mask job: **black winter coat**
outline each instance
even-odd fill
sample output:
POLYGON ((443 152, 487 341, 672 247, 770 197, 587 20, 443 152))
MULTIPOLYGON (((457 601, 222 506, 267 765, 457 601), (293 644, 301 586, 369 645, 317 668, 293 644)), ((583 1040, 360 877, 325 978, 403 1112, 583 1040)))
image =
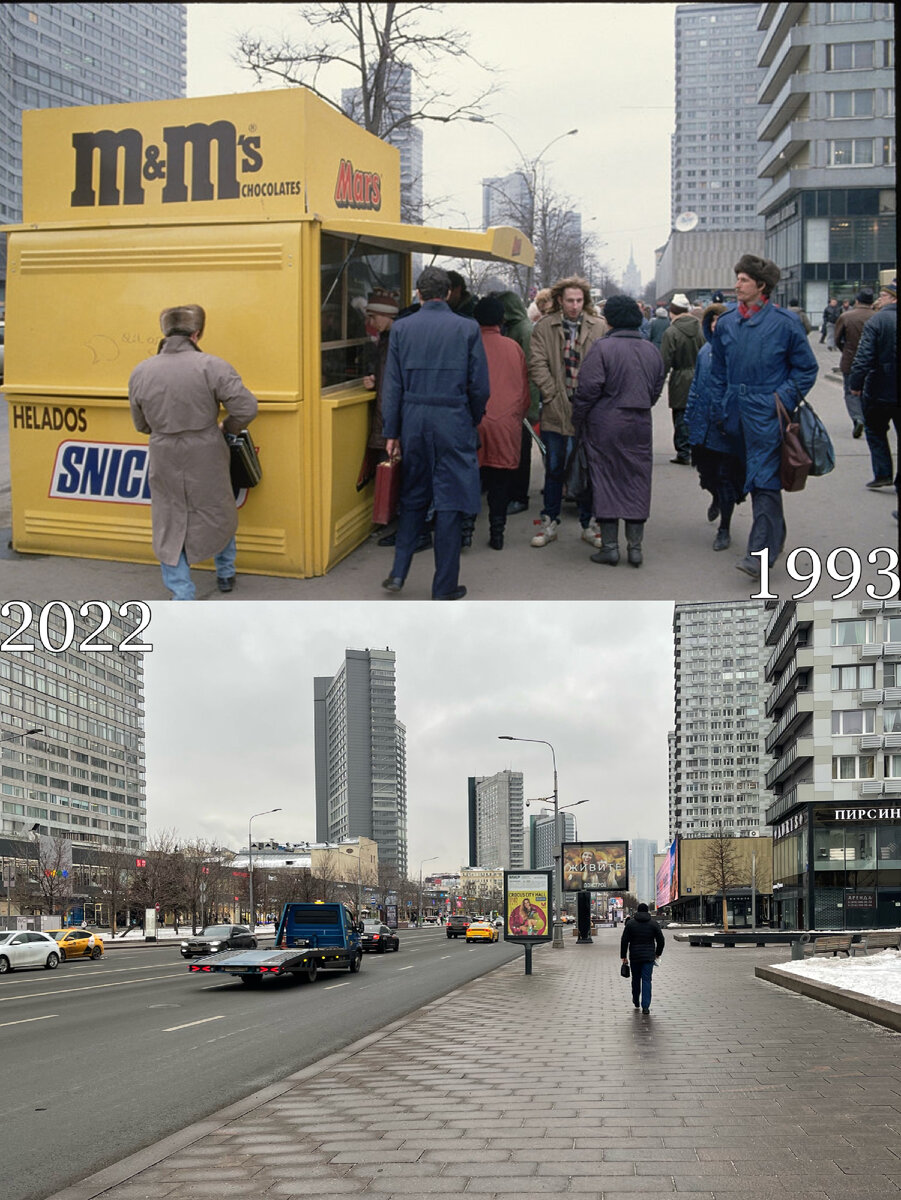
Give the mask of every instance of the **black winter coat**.
POLYGON ((659 924, 646 912, 637 912, 624 926, 621 938, 620 954, 622 958, 629 957, 632 963, 652 962, 663 953, 665 939, 659 924))
POLYGON ((893 405, 898 405, 896 366, 897 344, 897 303, 891 303, 880 310, 864 325, 857 351, 848 378, 849 388, 854 391, 862 391, 864 404, 877 402, 893 405))

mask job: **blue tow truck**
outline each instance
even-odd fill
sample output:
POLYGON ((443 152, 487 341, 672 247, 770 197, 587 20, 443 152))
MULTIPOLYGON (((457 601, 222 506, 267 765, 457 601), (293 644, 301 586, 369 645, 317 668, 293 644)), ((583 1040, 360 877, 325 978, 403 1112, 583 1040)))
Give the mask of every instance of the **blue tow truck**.
POLYGON ((293 975, 314 983, 320 970, 347 970, 352 973, 358 973, 362 964, 361 925, 343 904, 322 902, 288 902, 283 909, 277 931, 274 949, 236 950, 200 958, 190 964, 189 971, 200 973, 224 972, 237 976, 244 985, 259 985, 266 979, 293 975))

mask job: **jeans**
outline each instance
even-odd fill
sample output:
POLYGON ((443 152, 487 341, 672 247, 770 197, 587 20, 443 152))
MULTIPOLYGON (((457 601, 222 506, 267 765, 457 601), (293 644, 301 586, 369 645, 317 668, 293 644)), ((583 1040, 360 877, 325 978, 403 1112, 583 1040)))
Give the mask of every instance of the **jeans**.
MULTIPOLYGON (((541 431, 541 438, 547 450, 545 462, 545 481, 543 493, 544 501, 542 512, 553 520, 559 521, 561 512, 564 476, 567 457, 572 446, 573 437, 550 431, 541 431)), ((579 497, 579 517, 581 526, 587 529, 592 517, 590 499, 588 496, 588 508, 584 507, 586 497, 579 497)))
MULTIPOLYGON (((175 566, 161 564, 161 571, 164 584, 172 593, 172 599, 176 601, 193 601, 196 596, 196 590, 190 574, 190 568, 183 548, 180 558, 175 566)), ((228 544, 214 557, 217 578, 229 578, 235 575, 236 541, 233 536, 228 544)))
MULTIPOLYGON (((901 406, 869 401, 866 410, 865 436, 869 447, 874 477, 887 479, 892 477, 893 467, 892 454, 888 434, 889 425, 893 423, 901 446, 901 406)), ((899 478, 901 478, 901 449, 899 449, 899 478)), ((897 487, 899 481, 897 477, 895 481, 897 487)))
POLYGON ((652 990, 652 974, 655 965, 654 961, 637 963, 630 960, 632 992, 633 1002, 640 1003, 641 1007, 646 1009, 650 1007, 652 990))
POLYGON ((844 399, 847 412, 852 422, 864 422, 862 399, 861 395, 852 395, 849 389, 849 374, 843 375, 844 393, 844 399))

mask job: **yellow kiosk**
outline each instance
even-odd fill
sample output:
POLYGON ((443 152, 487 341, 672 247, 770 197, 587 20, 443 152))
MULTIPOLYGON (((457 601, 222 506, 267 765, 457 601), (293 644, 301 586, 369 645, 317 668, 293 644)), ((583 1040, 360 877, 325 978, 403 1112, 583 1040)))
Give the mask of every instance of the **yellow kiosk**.
POLYGON ((239 496, 238 571, 297 578, 320 576, 366 538, 371 528, 371 485, 359 493, 356 485, 368 434, 371 394, 362 387, 367 340, 363 312, 367 295, 376 285, 410 297, 412 252, 531 263, 534 250, 525 235, 506 227, 475 233, 401 225, 399 153, 302 88, 198 99, 32 111, 23 114, 24 219, 8 231, 5 392, 9 413, 14 550, 23 552, 153 563, 146 439, 132 427, 127 399, 128 374, 142 358, 157 353, 159 311, 172 304, 199 303, 208 312, 203 348, 232 362, 261 404, 252 432, 263 469, 261 485, 239 496))

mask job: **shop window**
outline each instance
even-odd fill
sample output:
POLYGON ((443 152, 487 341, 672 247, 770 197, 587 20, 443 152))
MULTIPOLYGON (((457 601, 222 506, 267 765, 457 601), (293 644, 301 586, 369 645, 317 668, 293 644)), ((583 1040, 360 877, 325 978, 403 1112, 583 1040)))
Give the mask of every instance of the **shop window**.
MULTIPOLYGON (((856 780, 873 779, 875 775, 875 756, 849 756, 834 756, 832 760, 833 769, 832 776, 833 780, 856 780)), ((901 755, 885 757, 896 757, 901 765, 901 755)))
POLYGON ((901 869, 901 826, 878 826, 877 831, 877 865, 880 870, 901 869))
POLYGON ((832 716, 832 735, 836 736, 873 733, 875 725, 874 720, 874 713, 872 709, 865 710, 833 711, 832 716))
POLYGON ((832 646, 855 646, 875 642, 875 619, 870 618, 846 621, 832 621, 832 646))
POLYGON ((322 235, 320 283, 321 291, 322 388, 347 383, 368 374, 370 351, 374 344, 366 325, 365 308, 368 295, 375 287, 400 295, 403 277, 403 259, 400 253, 379 250, 361 243, 357 245, 348 240, 322 235))

